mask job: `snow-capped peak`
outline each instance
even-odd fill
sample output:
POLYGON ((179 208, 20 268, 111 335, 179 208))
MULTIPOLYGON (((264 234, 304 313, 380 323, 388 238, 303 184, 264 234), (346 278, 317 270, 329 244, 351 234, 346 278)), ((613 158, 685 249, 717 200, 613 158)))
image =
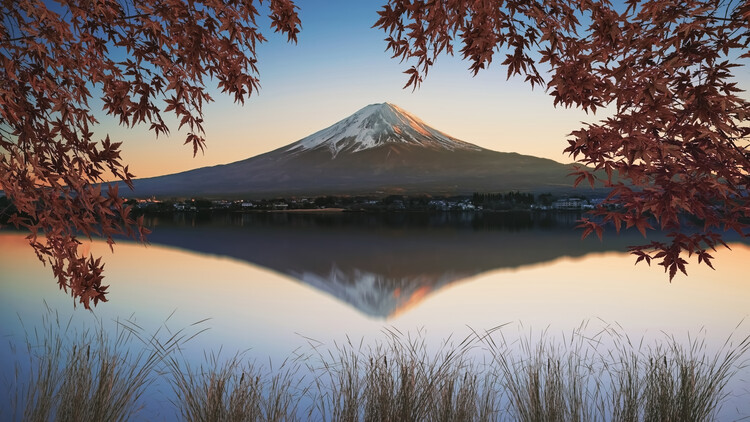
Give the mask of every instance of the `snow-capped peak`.
POLYGON ((327 128, 306 137, 290 145, 285 151, 294 153, 321 148, 327 148, 335 158, 341 151, 356 152, 392 143, 409 144, 437 149, 458 150, 481 150, 480 147, 458 140, 430 127, 416 117, 395 105, 388 103, 381 103, 368 105, 350 116, 327 128))

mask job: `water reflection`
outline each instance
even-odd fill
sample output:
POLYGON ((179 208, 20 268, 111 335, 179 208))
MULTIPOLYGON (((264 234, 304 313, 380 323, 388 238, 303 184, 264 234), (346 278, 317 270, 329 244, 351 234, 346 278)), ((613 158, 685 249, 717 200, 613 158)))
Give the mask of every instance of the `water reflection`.
MULTIPOLYGON (((747 315, 750 292, 746 276, 750 247, 732 243, 732 251, 721 249, 716 254, 716 272, 703 265, 690 265, 690 277, 678 276, 672 284, 661 270, 633 264, 633 258, 622 253, 627 245, 644 241, 637 233, 580 241, 580 232, 571 228, 576 215, 347 214, 325 215, 274 214, 226 215, 208 218, 186 214, 148 219, 154 230, 149 248, 121 241, 112 255, 104 242, 93 242, 92 253, 104 255, 111 300, 93 312, 105 321, 135 317, 148 332, 169 321, 169 326, 180 329, 208 317, 211 329, 186 346, 189 361, 200 364, 206 350, 250 351, 252 359, 282 361, 312 338, 329 346, 363 339, 366 346, 383 339, 383 329, 407 333, 424 328, 429 344, 439 347, 446 338, 462 339, 467 333, 516 322, 502 332, 511 340, 543 332, 563 338, 584 321, 592 321, 593 333, 611 322, 637 344, 644 337, 647 344, 670 334, 681 340, 704 332, 708 349, 719 349, 731 331, 744 338, 747 326, 735 327, 747 315)), ((20 350, 26 328, 33 330, 43 302, 90 325, 93 316, 80 307, 74 310, 68 296, 58 290, 48 268, 41 266, 25 242, 23 233, 0 233, 0 318, 4 343, 20 350)), ((733 420, 750 415, 746 369, 727 390, 733 393, 718 420, 733 420)), ((149 420, 173 420, 151 415, 168 413, 171 391, 148 393, 149 420)), ((13 355, 0 347, 0 381, 14 377, 13 355)))
POLYGON ((580 257, 592 252, 624 251, 627 246, 643 241, 636 232, 610 237, 605 243, 593 238, 580 241, 580 233, 572 228, 580 215, 572 213, 544 214, 518 213, 477 214, 473 213, 405 213, 376 214, 339 213, 317 214, 273 213, 228 214, 209 216, 190 214, 149 217, 145 222, 153 228, 150 242, 201 253, 234 258, 281 273, 335 297, 371 317, 388 318, 417 303, 431 293, 453 283, 493 270, 518 268, 552 261, 564 257, 580 257))

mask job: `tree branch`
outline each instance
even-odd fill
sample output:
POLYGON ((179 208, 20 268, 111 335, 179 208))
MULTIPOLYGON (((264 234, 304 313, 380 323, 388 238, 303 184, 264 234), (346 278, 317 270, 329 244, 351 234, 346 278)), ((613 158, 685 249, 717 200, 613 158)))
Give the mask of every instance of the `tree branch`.
POLYGON ((12 38, 4 40, 0 40, 0 44, 9 43, 17 41, 24 40, 32 39, 35 37, 29 36, 22 36, 20 37, 12 38))

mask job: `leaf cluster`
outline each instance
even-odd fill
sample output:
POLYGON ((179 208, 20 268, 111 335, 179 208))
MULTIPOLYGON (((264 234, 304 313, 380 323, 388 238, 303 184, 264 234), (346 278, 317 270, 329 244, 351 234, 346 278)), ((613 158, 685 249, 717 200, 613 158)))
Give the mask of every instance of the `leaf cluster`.
POLYGON ((56 4, 40 0, 15 0, 0 2, 0 187, 20 212, 10 217, 9 222, 30 231, 29 242, 42 262, 49 262, 60 286, 86 307, 105 300, 101 259, 81 254, 78 236, 101 235, 114 245, 114 236, 123 234, 143 240, 148 232, 120 196, 116 185, 100 186, 109 180, 122 180, 132 188, 133 173, 121 161, 121 142, 94 137, 97 120, 90 104, 96 92, 100 93, 103 111, 127 127, 145 124, 157 136, 170 133, 164 118, 170 113, 188 132, 184 143, 192 145, 194 155, 205 146, 202 105, 212 100, 204 84, 210 80, 239 103, 259 90, 256 46, 265 40, 256 23, 260 12, 256 6, 267 3, 272 29, 285 34, 294 42, 301 27, 295 4, 290 0, 227 1, 215 0, 59 0, 56 4))
POLYGON ((508 78, 518 74, 533 86, 544 86, 556 105, 575 107, 594 113, 604 107, 611 116, 596 123, 590 123, 570 134, 565 151, 583 165, 574 172, 576 185, 582 182, 613 188, 607 200, 580 224, 584 237, 593 232, 601 237, 605 223, 617 229, 635 227, 645 236, 648 230, 666 230, 672 239, 669 243, 656 242, 631 248, 639 261, 657 259, 673 277, 677 270, 686 272, 681 254, 697 254, 700 262, 711 263, 707 250, 724 244, 718 233, 729 230, 747 236, 745 220, 750 214, 748 189, 750 165, 750 103, 743 97, 733 74, 741 61, 750 58, 750 2, 731 0, 677 0, 657 1, 629 0, 618 7, 606 0, 492 1, 447 0, 442 2, 391 0, 382 9, 375 26, 387 32, 387 47, 395 57, 418 62, 406 71, 409 76, 407 86, 417 87, 440 54, 452 54, 456 46, 474 74, 490 65, 497 54, 503 56, 508 78))

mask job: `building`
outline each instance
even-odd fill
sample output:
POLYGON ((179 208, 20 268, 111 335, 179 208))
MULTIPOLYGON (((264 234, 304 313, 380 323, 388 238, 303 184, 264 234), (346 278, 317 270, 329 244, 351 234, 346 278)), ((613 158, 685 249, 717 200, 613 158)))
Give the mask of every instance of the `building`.
POLYGON ((578 198, 566 198, 564 199, 560 199, 552 203, 552 208, 558 210, 580 210, 583 205, 583 201, 578 198))

